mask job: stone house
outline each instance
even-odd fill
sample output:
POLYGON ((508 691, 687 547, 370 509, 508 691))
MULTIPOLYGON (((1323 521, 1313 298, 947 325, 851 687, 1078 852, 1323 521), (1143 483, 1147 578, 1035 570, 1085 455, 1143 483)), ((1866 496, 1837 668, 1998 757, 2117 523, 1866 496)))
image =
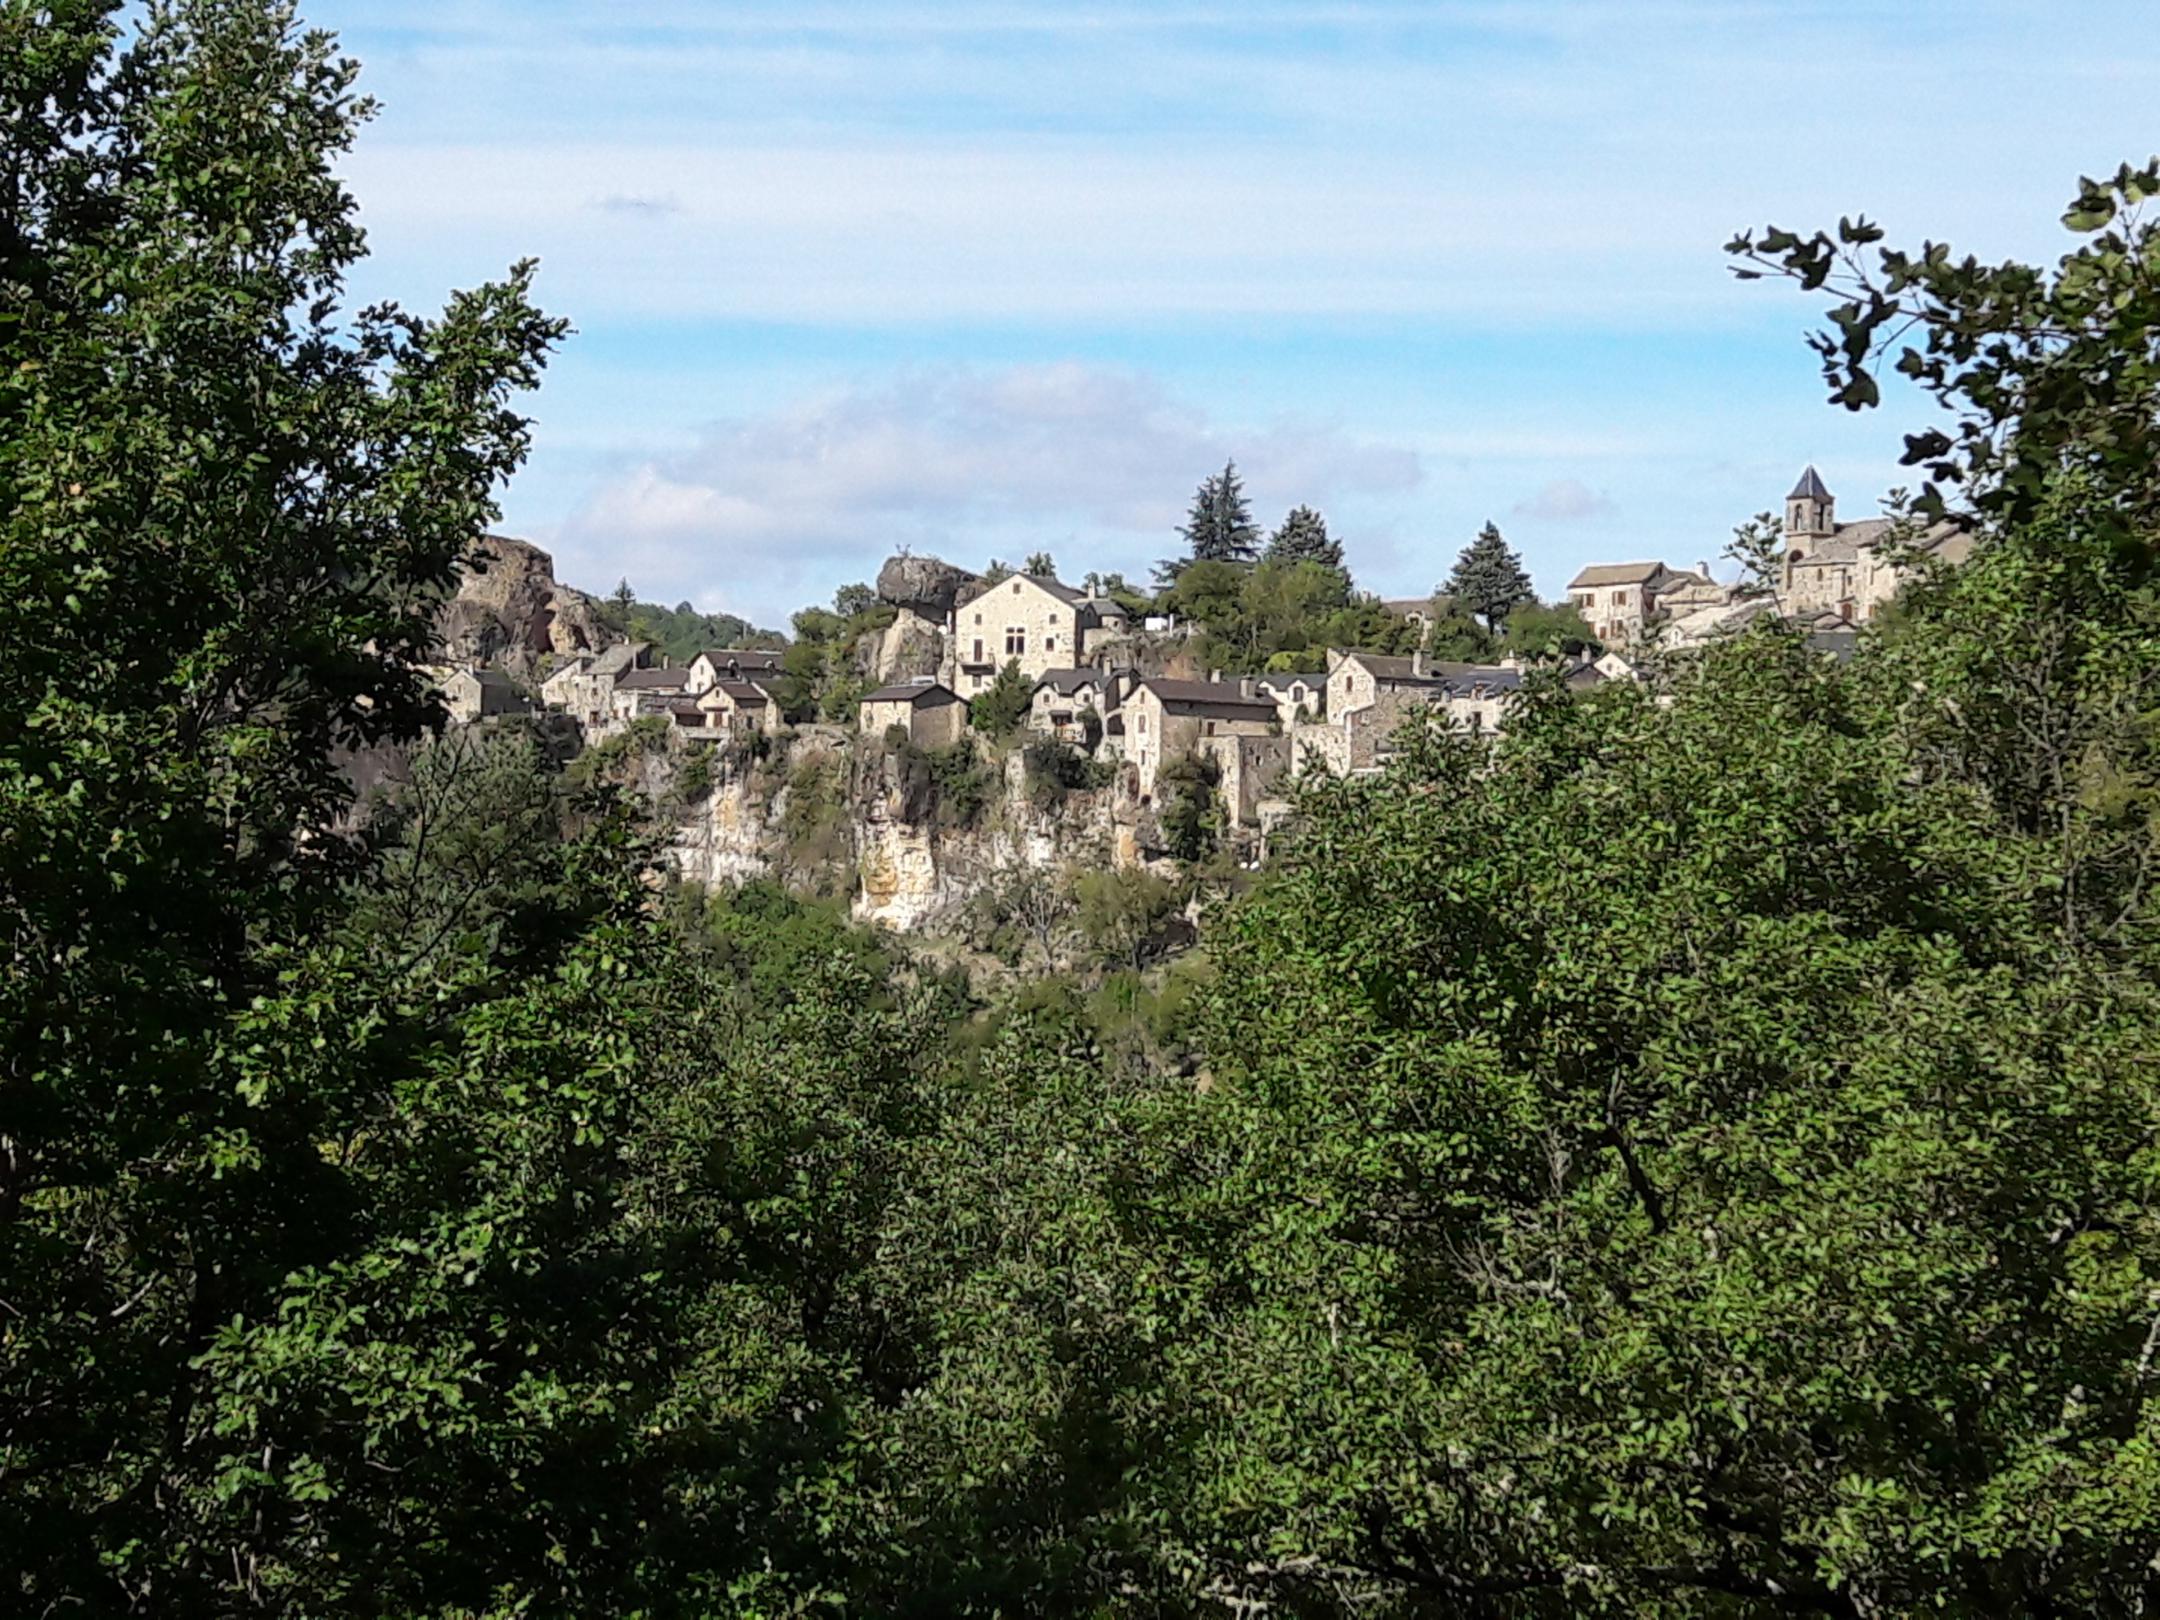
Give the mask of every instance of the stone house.
POLYGON ((1032 683, 1051 670, 1085 665, 1094 644, 1129 628, 1125 610, 1109 598, 1090 595, 1048 576, 1022 575, 991 582, 975 582, 956 595, 949 632, 947 659, 954 689, 969 696, 986 690, 1006 663, 1013 662, 1032 683))
POLYGON ((1092 668, 1049 669, 1037 680, 1026 721, 1031 729, 1089 747, 1101 738, 1111 678, 1092 668))
POLYGON ((686 667, 686 691, 694 695, 705 692, 723 681, 749 681, 768 688, 782 673, 782 653, 776 650, 728 648, 702 650, 686 667))
POLYGON ((722 679, 700 690, 687 685, 685 689, 693 700, 689 706, 701 728, 734 736, 773 732, 779 728, 779 706, 764 687, 750 680, 722 679))
POLYGON ((516 682, 502 670, 456 666, 440 673, 437 682, 451 720, 457 723, 468 723, 490 716, 528 712, 530 705, 516 682))
POLYGON ((541 696, 545 706, 569 714, 583 726, 597 728, 609 722, 614 684, 626 671, 650 667, 653 648, 645 642, 616 643, 596 653, 577 655, 556 669, 542 683, 541 696))
POLYGON ((1135 768, 1139 794, 1151 798, 1160 769, 1170 760, 1201 753, 1204 741, 1218 736, 1271 737, 1281 733, 1276 701, 1256 691, 1250 678, 1235 682, 1175 680, 1158 677, 1139 677, 1116 707, 1122 726, 1122 753, 1135 768))
POLYGON ((1254 679, 1255 689, 1275 701, 1280 722, 1287 732, 1294 724, 1315 722, 1324 715, 1326 690, 1324 676, 1302 672, 1264 673, 1254 679))
POLYGON ((1586 566, 1568 584, 1569 598, 1597 638, 1608 645, 1625 645, 1639 640, 1656 611, 1656 597, 1661 586, 1674 573, 1661 562, 1645 561, 1586 566))
POLYGON ((686 671, 678 669, 656 668, 635 668, 624 671, 615 678, 609 697, 606 725, 608 729, 626 725, 645 715, 667 713, 674 701, 685 696, 686 671))
POLYGON ((890 727, 899 726, 917 748, 929 749, 946 748, 958 743, 967 731, 967 701, 949 687, 928 677, 878 688, 861 699, 858 711, 858 728, 864 738, 882 738, 890 727))

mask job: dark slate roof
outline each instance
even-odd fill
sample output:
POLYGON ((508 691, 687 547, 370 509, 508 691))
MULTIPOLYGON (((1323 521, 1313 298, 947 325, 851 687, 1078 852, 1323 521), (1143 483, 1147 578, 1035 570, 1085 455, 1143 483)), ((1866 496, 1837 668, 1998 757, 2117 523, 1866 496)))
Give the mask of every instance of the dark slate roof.
POLYGON ((1263 674, 1255 677, 1255 686, 1269 691, 1286 692, 1295 684, 1302 683, 1310 690, 1325 690, 1325 675, 1318 672, 1293 671, 1263 674))
POLYGON ((750 649, 727 648, 703 650, 701 656, 720 666, 732 664, 741 669, 752 669, 767 672, 777 672, 781 667, 782 652, 770 649, 750 649))
POLYGON ((685 671, 674 669, 628 669, 619 674, 614 683, 618 689, 680 690, 686 683, 685 671))
POLYGON ((960 700, 957 693, 935 681, 911 681, 887 685, 869 693, 860 701, 867 703, 901 702, 918 704, 927 699, 943 702, 960 700))
POLYGON ((754 682, 733 680, 719 680, 713 688, 725 694, 740 705, 753 707, 765 705, 769 700, 767 692, 754 682))
POLYGON ((1101 687, 1105 682, 1101 672, 1093 669, 1063 668, 1046 670, 1039 678, 1036 687, 1049 686, 1061 696, 1070 696, 1084 687, 1092 686, 1101 687))
POLYGON ((1858 633, 1852 629, 1811 631, 1806 635, 1806 643, 1810 649, 1830 657, 1839 663, 1849 662, 1857 649, 1858 633))
POLYGON ((1248 696, 1235 683, 1181 680, 1150 677, 1138 684, 1151 690, 1166 707, 1197 706, 1242 706, 1273 716, 1276 706, 1271 698, 1255 693, 1248 696))
POLYGON ((1522 686, 1523 672, 1517 669, 1477 666, 1448 666, 1456 672, 1442 675, 1434 682, 1452 695, 1468 695, 1480 690, 1491 692, 1516 691, 1522 686))
POLYGON ((517 684, 510 675, 501 670, 489 668, 477 668, 469 671, 483 688, 498 691, 516 691, 517 684))
POLYGON ((1809 464, 1786 499, 1810 499, 1830 502, 1833 498, 1821 479, 1814 466, 1809 464))
POLYGON ((1438 661, 1425 661, 1421 672, 1416 666, 1417 662, 1412 656, 1386 655, 1355 652, 1346 655, 1365 665, 1377 679, 1404 684, 1440 684, 1453 677, 1468 674, 1494 672, 1498 667, 1438 661))

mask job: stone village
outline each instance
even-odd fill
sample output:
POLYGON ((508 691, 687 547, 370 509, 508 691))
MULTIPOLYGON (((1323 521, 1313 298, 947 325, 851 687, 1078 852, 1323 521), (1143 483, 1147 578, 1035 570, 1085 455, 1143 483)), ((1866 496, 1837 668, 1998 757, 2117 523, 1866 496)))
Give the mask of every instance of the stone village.
MULTIPOLYGON (((711 745, 732 762, 780 746, 838 752, 879 742, 925 752, 954 750, 970 737, 970 704, 1010 670, 1031 686, 1022 733, 1091 763, 1109 789, 1094 829, 1117 864, 1145 863, 1163 854, 1151 821, 1166 772, 1195 765, 1206 775, 1226 834, 1254 852, 1288 806, 1283 791, 1301 769, 1357 774, 1382 768, 1392 739, 1416 710, 1438 710, 1472 734, 1497 735, 1529 671, 1517 658, 1481 665, 1331 646, 1322 669, 1234 677, 1197 667, 1191 636, 1172 620, 1136 617, 1111 596, 1042 574, 975 575, 934 558, 896 556, 881 571, 876 592, 892 615, 863 671, 875 684, 858 701, 854 727, 786 724, 780 692, 783 652, 767 648, 710 648, 675 668, 640 641, 606 644, 574 608, 591 600, 544 581, 539 599, 512 601, 497 580, 496 619, 508 621, 508 642, 538 653, 527 684, 480 660, 448 662, 436 672, 454 721, 543 709, 563 717, 591 745, 643 725, 664 728, 671 749, 711 745)), ((1769 588, 1717 583, 1708 570, 1648 561, 1590 565, 1573 577, 1566 598, 1606 650, 1594 659, 1559 659, 1557 677, 1575 689, 1640 678, 1648 660, 1697 648, 1769 614, 1784 618, 1834 656, 1895 593, 1916 554, 1961 561, 1970 538, 1944 526, 1893 547, 1893 519, 1837 520, 1834 496, 1811 465, 1783 503, 1783 547, 1769 588)), ((955 884, 953 836, 912 824, 898 793, 856 791, 857 915, 908 928, 934 912, 955 884)), ((725 769, 706 824, 685 826, 676 854, 685 876, 714 882, 761 872, 759 810, 728 794, 725 769)), ((1042 825, 1019 834, 1008 858, 1051 864, 1070 841, 1042 825)), ((490 568, 546 569, 545 557, 519 541, 489 540, 490 568)), ((1436 611, 1430 599, 1383 603, 1422 632, 1436 611)))

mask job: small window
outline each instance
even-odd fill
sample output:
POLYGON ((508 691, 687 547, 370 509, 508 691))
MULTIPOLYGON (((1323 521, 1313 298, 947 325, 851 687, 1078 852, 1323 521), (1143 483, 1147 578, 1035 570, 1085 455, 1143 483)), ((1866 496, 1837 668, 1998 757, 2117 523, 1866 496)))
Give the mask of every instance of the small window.
POLYGON ((1015 580, 1012 586, 1012 594, 1019 594, 1021 587, 1020 581, 1015 580))
POLYGON ((1046 653, 1055 651, 1056 643, 1056 639, 1055 635, 1046 635, 1044 642, 1044 650, 1046 653))
POLYGON ((1135 716, 1135 729, 1137 733, 1144 735, 1147 730, 1147 717, 1144 713, 1135 716))
POLYGON ((1016 656, 1024 654, 1026 650, 1026 637, 1024 627, 1008 627, 1006 632, 1005 649, 1008 656, 1016 656))

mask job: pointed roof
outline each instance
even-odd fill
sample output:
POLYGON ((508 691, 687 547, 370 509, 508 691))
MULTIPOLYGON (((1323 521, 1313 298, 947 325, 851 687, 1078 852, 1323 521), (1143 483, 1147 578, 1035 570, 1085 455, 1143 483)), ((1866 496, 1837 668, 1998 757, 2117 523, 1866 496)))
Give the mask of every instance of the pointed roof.
POLYGON ((1812 464, 1809 464, 1788 496, 1787 500, 1808 499, 1828 502, 1834 499, 1812 464))

